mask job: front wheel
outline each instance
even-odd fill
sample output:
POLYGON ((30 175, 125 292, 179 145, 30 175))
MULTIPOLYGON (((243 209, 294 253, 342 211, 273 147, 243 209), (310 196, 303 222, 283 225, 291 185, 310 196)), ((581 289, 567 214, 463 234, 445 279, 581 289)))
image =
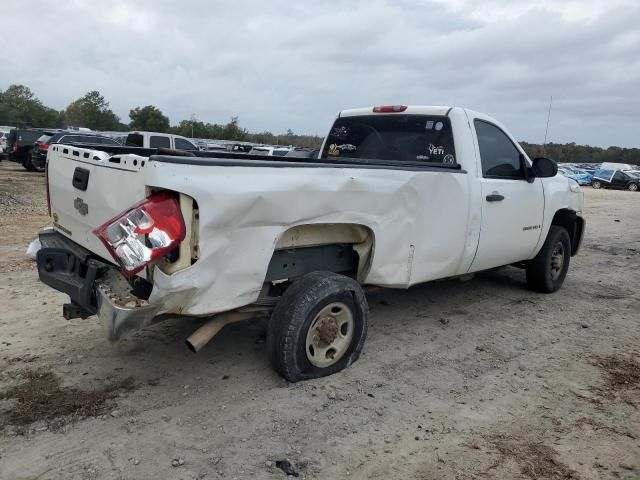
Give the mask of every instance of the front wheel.
POLYGON ((351 278, 329 272, 312 272, 299 279, 285 291, 274 310, 270 322, 268 334, 268 342, 271 360, 274 368, 282 377, 291 382, 326 376, 338 372, 357 360, 363 347, 366 338, 368 322, 368 307, 365 295, 360 285, 351 278))
POLYGON ((557 291, 562 285, 565 279, 569 267, 571 252, 571 243, 569 235, 566 229, 556 225, 552 225, 544 244, 540 251, 527 267, 526 272, 526 277, 529 287, 537 291, 545 293, 551 293, 557 291))
POLYGON ((638 184, 632 183, 630 185, 629 183, 628 190, 631 191, 638 191, 638 184))
POLYGON ((592 188, 596 189, 600 189, 601 187, 601 182, 599 181, 593 181, 592 184, 592 188))

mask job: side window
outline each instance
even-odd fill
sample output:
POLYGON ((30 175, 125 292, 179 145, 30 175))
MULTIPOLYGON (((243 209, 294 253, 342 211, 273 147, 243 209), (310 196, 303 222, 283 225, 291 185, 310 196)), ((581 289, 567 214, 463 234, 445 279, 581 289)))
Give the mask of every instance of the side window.
POLYGON ((175 148, 181 150, 197 150, 197 148, 190 142, 184 139, 180 138, 175 138, 175 148))
POLYGON ((151 136, 150 139, 150 148, 170 148, 170 141, 169 137, 159 136, 151 136))
POLYGON ((613 179, 621 181, 626 181, 627 179, 627 175, 621 171, 619 170, 615 172, 613 179))
POLYGON ((483 177, 489 178, 524 179, 524 174, 522 167, 520 153, 505 133, 493 124, 480 120, 476 119, 474 123, 477 135, 482 167, 483 177))

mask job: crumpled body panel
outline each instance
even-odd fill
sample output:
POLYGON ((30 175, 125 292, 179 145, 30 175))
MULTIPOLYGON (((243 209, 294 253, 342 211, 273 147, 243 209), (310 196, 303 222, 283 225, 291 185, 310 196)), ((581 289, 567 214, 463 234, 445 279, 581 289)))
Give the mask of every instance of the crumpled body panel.
POLYGON ((374 235, 371 263, 363 282, 387 287, 406 288, 412 284, 459 274, 464 257, 472 254, 466 246, 468 209, 468 175, 462 171, 425 171, 395 169, 337 168, 303 168, 172 164, 151 161, 145 170, 147 186, 173 190, 189 195, 197 202, 199 210, 199 260, 189 267, 170 275, 154 269, 154 288, 149 302, 164 303, 163 311, 196 315, 219 313, 250 304, 257 299, 276 245, 284 232, 297 225, 345 223, 366 226, 374 235))

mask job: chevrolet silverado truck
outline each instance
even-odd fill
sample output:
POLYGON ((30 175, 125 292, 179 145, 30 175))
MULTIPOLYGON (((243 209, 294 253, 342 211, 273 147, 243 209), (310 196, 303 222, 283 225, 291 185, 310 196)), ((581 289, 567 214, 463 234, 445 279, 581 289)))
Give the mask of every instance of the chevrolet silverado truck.
POLYGON ((572 256, 578 252, 584 232, 583 195, 577 183, 558 174, 556 163, 543 157, 531 160, 503 126, 489 116, 463 108, 394 105, 346 110, 340 113, 326 137, 318 159, 255 156, 205 152, 142 155, 129 147, 116 153, 59 144, 50 146, 47 161, 47 188, 53 227, 41 232, 37 264, 41 281, 71 297, 62 312, 67 319, 97 315, 110 340, 168 317, 203 317, 208 320, 186 340, 192 351, 200 350, 225 324, 261 315, 268 319, 267 340, 271 362, 278 373, 291 382, 328 375, 347 367, 359 357, 367 333, 368 309, 364 285, 405 289, 417 284, 505 266, 525 268, 527 284, 534 290, 551 293, 562 287, 572 256))

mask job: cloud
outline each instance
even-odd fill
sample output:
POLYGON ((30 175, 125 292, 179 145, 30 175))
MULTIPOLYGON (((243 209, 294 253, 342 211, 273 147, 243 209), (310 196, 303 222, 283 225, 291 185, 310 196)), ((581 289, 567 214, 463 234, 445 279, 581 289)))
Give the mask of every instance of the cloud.
POLYGON ((507 124, 516 137, 533 142, 542 141, 550 95, 554 97, 549 138, 554 141, 609 145, 637 146, 640 123, 640 55, 640 6, 634 1, 612 0, 551 1, 543 0, 501 0, 365 1, 327 0, 299 2, 245 0, 233 2, 196 0, 177 3, 167 0, 92 1, 10 0, 3 2, 3 28, 0 33, 5 56, 0 74, 0 90, 12 83, 26 83, 47 104, 60 109, 89 90, 98 88, 125 122, 130 108, 154 103, 175 123, 194 114, 204 121, 225 122, 235 114, 249 130, 293 131, 324 134, 339 109, 383 103, 444 104, 467 106, 490 114, 507 124), (33 25, 34 12, 41 21, 25 35, 25 25, 33 25))

